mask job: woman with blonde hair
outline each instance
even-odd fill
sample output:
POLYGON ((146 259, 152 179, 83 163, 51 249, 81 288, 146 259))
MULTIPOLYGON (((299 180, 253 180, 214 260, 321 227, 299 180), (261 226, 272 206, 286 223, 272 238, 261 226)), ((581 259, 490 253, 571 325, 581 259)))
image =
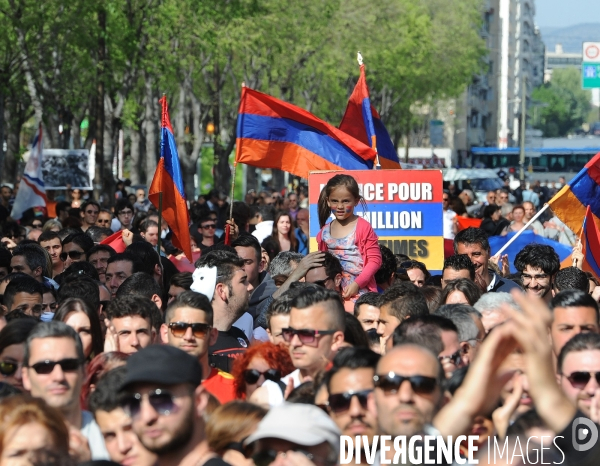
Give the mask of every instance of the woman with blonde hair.
POLYGON ((53 231, 58 232, 63 228, 62 224, 59 220, 55 219, 51 219, 47 221, 46 221, 42 229, 43 232, 49 231, 53 231))
POLYGON ((61 414, 58 410, 47 405, 43 400, 33 398, 28 395, 14 395, 4 399, 0 403, 0 462, 0 466, 11 465, 28 465, 53 463, 52 459, 69 458, 69 430, 61 414))
POLYGON ((265 409, 251 403, 236 400, 220 406, 211 414, 206 427, 206 435, 209 446, 212 451, 222 457, 224 461, 233 466, 254 466, 253 460, 245 458, 243 444, 244 440, 256 430, 258 424, 267 413, 265 409))

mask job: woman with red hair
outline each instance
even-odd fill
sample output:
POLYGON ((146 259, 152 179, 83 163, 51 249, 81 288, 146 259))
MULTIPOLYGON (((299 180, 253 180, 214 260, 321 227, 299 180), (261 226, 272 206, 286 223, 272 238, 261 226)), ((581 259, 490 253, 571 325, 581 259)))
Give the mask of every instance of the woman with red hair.
POLYGON ((267 380, 271 380, 277 382, 284 376, 290 373, 295 369, 293 365, 287 347, 276 345, 270 342, 263 342, 250 346, 248 350, 235 360, 232 372, 236 391, 236 397, 239 399, 248 399, 255 390, 259 387, 267 380))

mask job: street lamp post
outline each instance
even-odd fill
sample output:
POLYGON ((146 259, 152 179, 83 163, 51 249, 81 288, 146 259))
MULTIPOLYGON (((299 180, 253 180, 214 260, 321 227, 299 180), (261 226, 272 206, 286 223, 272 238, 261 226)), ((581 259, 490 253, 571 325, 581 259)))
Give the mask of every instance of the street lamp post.
POLYGON ((521 118, 520 141, 520 161, 519 159, 520 171, 519 176, 522 183, 525 179, 525 143, 526 121, 526 76, 523 72, 522 83, 521 110, 521 118))

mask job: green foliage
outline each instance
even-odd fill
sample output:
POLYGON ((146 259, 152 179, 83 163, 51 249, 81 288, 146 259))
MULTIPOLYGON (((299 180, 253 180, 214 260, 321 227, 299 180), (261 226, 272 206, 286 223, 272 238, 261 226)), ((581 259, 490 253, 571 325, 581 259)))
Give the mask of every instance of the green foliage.
MULTIPOLYGON (((356 51, 363 52, 372 99, 394 140, 399 140, 413 121, 414 109, 436 100, 459 95, 482 65, 483 42, 479 36, 483 0, 390 0, 374 3, 370 0, 74 0, 0 0, 0 91, 11 83, 10 95, 20 96, 29 113, 41 112, 47 126, 56 127, 63 120, 89 118, 91 136, 96 131, 95 101, 101 71, 106 91, 107 124, 113 129, 142 130, 142 120, 159 116, 148 114, 148 103, 167 93, 173 118, 180 111, 187 131, 178 141, 187 147, 179 152, 190 170, 199 154, 194 143, 202 140, 205 125, 210 121, 216 126, 214 141, 218 164, 215 170, 215 185, 229 185, 229 157, 235 141, 235 126, 241 83, 301 106, 336 125, 344 113, 347 98, 358 77, 356 51), (98 62, 98 39, 106 40, 106 62, 98 62), (106 32, 99 29, 98 11, 106 11, 106 32), (3 71, 11 70, 10 79, 4 79, 3 71), (195 127, 200 111, 201 129, 195 127)), ((157 141, 143 141, 146 147, 157 145, 157 141)), ((109 157, 110 143, 105 141, 105 152, 109 157)))
POLYGON ((570 68, 553 70, 552 80, 534 90, 532 98, 546 105, 541 108, 539 120, 534 123, 537 128, 543 131, 545 137, 562 137, 577 129, 587 120, 591 107, 591 92, 581 89, 581 74, 580 70, 570 68))

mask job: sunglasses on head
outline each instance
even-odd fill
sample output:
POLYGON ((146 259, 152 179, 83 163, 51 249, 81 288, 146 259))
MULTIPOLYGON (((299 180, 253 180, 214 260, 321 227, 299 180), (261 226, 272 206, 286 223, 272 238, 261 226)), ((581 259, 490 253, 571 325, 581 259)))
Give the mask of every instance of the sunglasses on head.
POLYGON ((187 331, 188 328, 191 328, 193 336, 196 338, 205 338, 211 327, 205 323, 197 323, 175 322, 171 322, 168 326, 172 333, 174 337, 179 338, 183 337, 187 331))
POLYGON ((30 366, 37 374, 46 375, 52 373, 56 365, 60 365, 62 372, 73 372, 77 370, 81 367, 81 360, 74 358, 67 358, 57 361, 46 360, 30 365, 30 366))
POLYGON ((249 369, 244 371, 244 379, 246 383, 251 385, 257 383, 262 374, 266 380, 270 380, 276 382, 281 379, 281 374, 279 370, 275 369, 269 369, 264 372, 260 372, 255 369, 249 369))
MULTIPOLYGON (((167 390, 161 389, 156 389, 147 393, 148 401, 154 410, 160 415, 169 415, 175 410, 176 406, 174 401, 175 397, 167 390)), ((134 418, 138 416, 140 412, 143 395, 139 393, 134 393, 124 399, 123 403, 123 407, 125 411, 130 417, 134 418)))
POLYGON ((71 251, 69 252, 62 252, 59 256, 60 260, 64 262, 67 260, 67 256, 73 260, 78 260, 85 254, 84 252, 76 251, 71 251))
POLYGON ((418 375, 412 376, 403 376, 392 372, 382 375, 375 375, 373 378, 375 385, 375 387, 381 389, 386 395, 390 394, 394 394, 399 391, 400 387, 404 381, 409 381, 410 384, 413 391, 418 394, 431 394, 435 389, 437 385, 437 380, 432 377, 418 375))
POLYGON ((356 397, 363 409, 367 409, 367 403, 369 395, 373 392, 373 389, 365 389, 367 390, 355 391, 357 392, 352 391, 336 394, 330 394, 328 400, 328 406, 331 411, 335 413, 339 413, 347 411, 350 409, 351 402, 353 397, 356 397))
POLYGON ((585 388, 593 376, 595 377, 597 384, 600 384, 600 372, 594 372, 596 373, 589 372, 577 371, 566 377, 574 388, 581 389, 585 388))
POLYGON ((1 361, 0 364, 0 374, 4 376, 12 376, 16 371, 18 367, 18 364, 14 362, 5 361, 1 361))
POLYGON ((330 335, 335 333, 335 330, 316 330, 302 329, 298 330, 290 327, 282 329, 282 335, 283 339, 287 342, 291 342, 294 336, 297 335, 301 343, 305 344, 310 343, 314 343, 318 337, 326 335, 330 335))

